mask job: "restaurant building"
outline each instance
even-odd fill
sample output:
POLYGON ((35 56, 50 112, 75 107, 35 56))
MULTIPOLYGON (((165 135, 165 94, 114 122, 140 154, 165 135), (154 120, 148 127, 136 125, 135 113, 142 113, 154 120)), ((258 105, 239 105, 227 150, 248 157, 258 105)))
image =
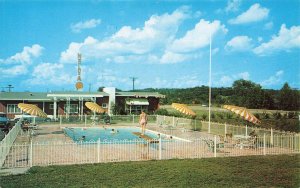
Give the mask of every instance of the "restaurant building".
POLYGON ((6 113, 9 118, 14 118, 15 115, 22 114, 22 112, 18 107, 18 103, 22 103, 35 104, 45 112, 50 118, 57 119, 59 115, 63 115, 67 116, 72 115, 78 115, 91 114, 92 112, 85 106, 85 102, 95 102, 104 109, 106 113, 110 115, 115 114, 139 114, 143 110, 149 113, 152 113, 159 108, 159 99, 166 97, 156 92, 119 92, 113 87, 108 88, 104 88, 102 92, 67 91, 59 92, 0 92, 0 112, 6 113))

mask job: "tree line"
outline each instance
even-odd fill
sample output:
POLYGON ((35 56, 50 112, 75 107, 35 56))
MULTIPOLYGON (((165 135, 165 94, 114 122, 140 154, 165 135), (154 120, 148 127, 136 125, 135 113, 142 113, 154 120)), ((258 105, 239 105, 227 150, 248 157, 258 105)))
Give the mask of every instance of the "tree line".
MULTIPOLYGON (((261 109, 280 110, 284 110, 291 111, 300 109, 300 91, 297 89, 292 89, 286 82, 280 90, 268 89, 263 89, 260 85, 255 83, 251 81, 241 79, 235 81, 231 87, 212 88, 212 105, 220 106, 226 104, 241 106, 248 108, 261 109)), ((161 99, 161 105, 170 104, 174 102, 180 103, 191 104, 195 104, 208 105, 208 100, 209 90, 208 86, 200 86, 200 87, 177 89, 173 88, 164 88, 158 89, 150 88, 139 90, 137 91, 158 92, 166 96, 165 98, 161 99)))

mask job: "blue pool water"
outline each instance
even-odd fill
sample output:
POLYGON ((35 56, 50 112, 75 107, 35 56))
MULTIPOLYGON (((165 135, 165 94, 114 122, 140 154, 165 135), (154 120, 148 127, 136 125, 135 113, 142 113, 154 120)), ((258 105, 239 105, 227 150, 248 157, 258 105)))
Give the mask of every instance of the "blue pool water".
MULTIPOLYGON (((88 128, 64 128, 64 132, 74 141, 76 142, 80 141, 87 142, 98 141, 100 138, 100 141, 107 141, 126 140, 144 140, 133 134, 133 132, 139 132, 142 130, 139 128, 88 128), (116 131, 112 132, 112 130, 113 129, 116 131)), ((158 139, 159 138, 158 134, 153 133, 148 131, 144 134, 154 139, 158 139)))

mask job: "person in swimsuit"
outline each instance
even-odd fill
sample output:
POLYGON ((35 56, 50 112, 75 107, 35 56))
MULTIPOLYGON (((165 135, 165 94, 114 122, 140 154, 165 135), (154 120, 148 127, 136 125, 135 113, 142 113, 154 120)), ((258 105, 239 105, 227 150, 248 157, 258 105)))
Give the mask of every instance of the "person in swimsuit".
POLYGON ((141 135, 144 135, 145 133, 145 127, 147 123, 147 115, 143 110, 142 113, 140 115, 139 122, 141 126, 141 135))

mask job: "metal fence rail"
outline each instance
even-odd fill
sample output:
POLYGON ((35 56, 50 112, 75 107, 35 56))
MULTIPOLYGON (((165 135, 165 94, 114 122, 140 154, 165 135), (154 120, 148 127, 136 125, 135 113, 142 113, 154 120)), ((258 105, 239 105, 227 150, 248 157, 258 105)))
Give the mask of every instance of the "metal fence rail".
POLYGON ((203 137, 189 141, 171 140, 163 140, 159 139, 150 141, 132 140, 102 141, 90 142, 53 142, 35 143, 31 142, 22 144, 15 144, 11 146, 9 154, 6 158, 3 168, 11 168, 54 165, 73 164, 99 163, 108 162, 132 161, 153 160, 159 160, 179 158, 181 159, 192 158, 219 157, 258 155, 281 154, 287 154, 300 153, 299 143, 300 139, 298 135, 282 136, 274 136, 272 143, 270 138, 265 135, 257 138, 250 143, 246 140, 231 138, 224 139, 217 136, 211 137, 203 137))

